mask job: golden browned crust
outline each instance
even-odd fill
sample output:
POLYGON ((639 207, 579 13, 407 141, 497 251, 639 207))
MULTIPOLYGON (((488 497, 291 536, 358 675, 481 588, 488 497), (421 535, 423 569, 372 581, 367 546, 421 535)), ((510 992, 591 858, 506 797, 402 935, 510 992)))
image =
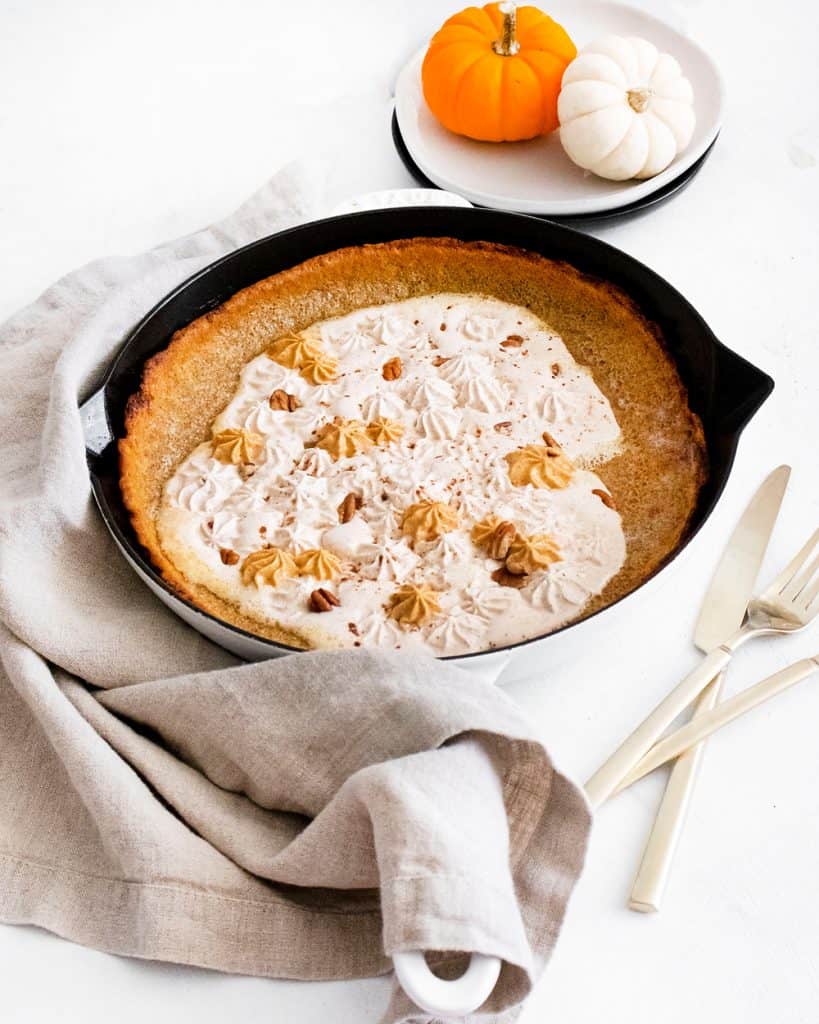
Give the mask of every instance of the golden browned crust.
POLYGON ((306 644, 298 634, 252 619, 202 586, 191 584, 164 554, 156 533, 155 517, 165 482, 194 447, 209 437, 211 422, 236 392, 242 367, 280 335, 360 308, 440 292, 480 293, 529 308, 559 334, 576 361, 587 366, 610 403, 623 433, 623 451, 596 470, 613 496, 622 520, 628 549, 624 567, 583 612, 588 615, 635 588, 673 552, 683 538, 706 475, 706 453, 701 423, 688 407, 686 392, 658 331, 620 289, 580 273, 570 265, 498 244, 439 238, 422 238, 348 248, 319 256, 240 291, 227 302, 176 333, 167 348, 146 363, 140 389, 127 403, 125 437, 120 441, 121 489, 137 535, 162 575, 182 596, 219 618, 267 638, 300 647, 306 644))

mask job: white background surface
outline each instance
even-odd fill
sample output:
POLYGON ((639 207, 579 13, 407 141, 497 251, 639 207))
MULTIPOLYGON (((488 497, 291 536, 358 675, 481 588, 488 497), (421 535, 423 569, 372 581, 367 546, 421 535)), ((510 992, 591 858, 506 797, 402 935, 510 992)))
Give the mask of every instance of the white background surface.
MULTIPOLYGON (((450 0, 315 2, 184 0, 0 0, 0 318, 33 299, 53 278, 98 255, 136 251, 221 217, 292 156, 329 156, 328 207, 354 193, 410 183, 389 141, 390 89, 399 66, 457 5, 450 0)), ((723 340, 776 377, 777 391, 747 431, 727 493, 668 587, 615 631, 602 626, 577 657, 512 685, 511 692, 534 716, 559 762, 581 780, 696 658, 689 638, 699 599, 719 551, 747 498, 769 468, 788 460, 795 472, 767 565, 767 576, 818 522, 819 286, 819 78, 816 66, 817 4, 788 0, 764 7, 734 0, 654 1, 649 9, 682 25, 719 59, 729 90, 726 125, 712 157, 689 189, 646 217, 598 233, 657 269, 688 296, 723 340)), ((589 859, 554 959, 522 1018, 524 1023, 682 1024, 689 1021, 785 1024, 816 1021, 819 1014, 819 680, 813 679, 742 720, 713 741, 663 914, 646 918, 623 909, 629 885, 660 791, 660 777, 649 779, 603 808, 596 823, 589 859)), ((180 1020, 357 1024, 376 1021, 387 1000, 389 980, 318 984, 280 983, 124 960, 80 948, 31 928, 0 928, 0 980, 5 1022, 168 1023, 180 1020)), ((739 656, 729 682, 734 689, 819 648, 819 629, 808 635, 747 647, 739 656)))

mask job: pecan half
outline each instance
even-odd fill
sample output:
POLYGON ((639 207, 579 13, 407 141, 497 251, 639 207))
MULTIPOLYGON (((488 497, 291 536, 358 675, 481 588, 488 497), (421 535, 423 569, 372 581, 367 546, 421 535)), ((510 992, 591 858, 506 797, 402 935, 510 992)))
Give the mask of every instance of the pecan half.
POLYGON ((510 334, 505 340, 501 342, 501 347, 506 349, 513 348, 517 348, 521 347, 524 341, 522 336, 515 334, 510 334))
POLYGON ((491 575, 491 579, 500 585, 516 589, 520 589, 525 586, 528 581, 528 576, 524 575, 518 575, 510 573, 504 565, 496 570, 491 575))
POLYGON ((329 612, 335 607, 339 607, 341 603, 337 596, 325 588, 318 588, 311 593, 309 599, 308 604, 311 611, 316 612, 329 612))
POLYGON ((498 560, 505 560, 509 552, 511 546, 517 535, 517 530, 513 523, 509 521, 501 521, 495 528, 491 536, 487 545, 487 553, 490 558, 498 560))
POLYGON ((393 381, 399 378, 402 373, 402 362, 400 358, 396 356, 384 363, 382 367, 382 377, 388 381, 393 381))
POLYGON ((238 563, 240 559, 240 555, 234 550, 226 548, 220 548, 220 558, 223 564, 228 565, 234 565, 238 563))
POLYGON ((287 411, 291 412, 301 407, 302 403, 296 396, 288 393, 282 389, 276 389, 270 396, 268 401, 271 409, 278 411, 287 411))
POLYGON ((363 502, 362 496, 353 492, 349 492, 337 507, 338 517, 340 523, 348 523, 362 506, 363 502))
POLYGON ((616 510, 616 505, 612 497, 608 492, 601 489, 593 489, 592 493, 600 499, 605 506, 613 510, 616 510))

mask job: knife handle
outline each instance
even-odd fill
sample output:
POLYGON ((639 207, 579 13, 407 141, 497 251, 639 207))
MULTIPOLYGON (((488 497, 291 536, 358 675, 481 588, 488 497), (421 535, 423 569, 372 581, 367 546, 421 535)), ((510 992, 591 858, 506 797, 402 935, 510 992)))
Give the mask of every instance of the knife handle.
POLYGON ((671 724, 691 703, 717 674, 725 668, 732 656, 732 641, 725 645, 716 648, 680 683, 666 697, 621 745, 586 783, 585 789, 587 798, 592 808, 596 808, 608 798, 671 724))
MULTIPOLYGON (((704 740, 678 757, 670 774, 654 824, 645 847, 640 865, 633 884, 628 905, 634 911, 646 913, 659 911, 666 889, 676 851, 699 774, 704 753, 704 740)), ((692 720, 710 710, 720 701, 725 673, 720 673, 701 694, 695 706, 692 720)))

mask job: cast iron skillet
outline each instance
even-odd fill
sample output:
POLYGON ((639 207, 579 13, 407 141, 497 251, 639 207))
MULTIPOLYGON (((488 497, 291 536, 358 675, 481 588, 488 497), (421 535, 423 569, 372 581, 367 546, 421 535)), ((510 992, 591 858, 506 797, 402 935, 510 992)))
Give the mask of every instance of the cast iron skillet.
MULTIPOLYGON (((272 656, 295 650, 285 645, 260 638, 210 616, 181 598, 157 573, 134 533, 119 490, 117 440, 122 434, 126 401, 138 388, 144 361, 167 345, 174 332, 251 284, 312 257, 343 247, 421 236, 490 241, 523 248, 570 263, 582 271, 618 285, 638 304, 645 315, 659 326, 688 391, 690 408, 702 419, 710 463, 710 475, 700 495, 688 536, 667 561, 676 558, 709 517, 728 479, 741 431, 773 390, 773 379, 721 344, 691 305, 668 283, 639 262, 607 244, 563 226, 529 216, 470 208, 409 207, 356 213, 310 223, 259 240, 220 259, 186 281, 155 306, 127 337, 106 374, 102 387, 81 407, 93 492, 106 525, 127 558, 156 590, 187 607, 186 619, 205 623, 207 635, 220 632, 238 644, 252 639, 272 656)), ((544 637, 535 637, 520 643, 529 644, 544 637)))

